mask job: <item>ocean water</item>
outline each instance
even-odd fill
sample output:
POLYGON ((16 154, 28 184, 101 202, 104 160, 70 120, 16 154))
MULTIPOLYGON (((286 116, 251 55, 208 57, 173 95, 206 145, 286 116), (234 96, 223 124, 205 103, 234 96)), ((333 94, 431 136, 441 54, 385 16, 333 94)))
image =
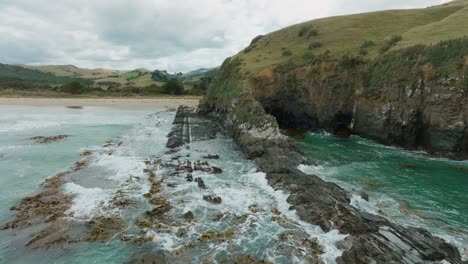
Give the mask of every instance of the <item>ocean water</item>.
POLYGON ((307 133, 305 139, 297 141, 298 146, 309 158, 317 163, 312 166, 300 166, 301 170, 309 174, 316 174, 325 180, 334 182, 351 192, 355 194, 352 201, 354 205, 372 213, 379 214, 399 223, 428 229, 434 234, 443 238, 458 246, 465 260, 468 256, 468 161, 455 161, 431 157, 423 152, 409 151, 394 147, 384 146, 356 136, 347 139, 339 138, 326 134, 317 134, 307 133), (370 197, 369 202, 361 199, 359 193, 363 191, 367 192, 370 197))
POLYGON ((314 253, 330 264, 342 252, 335 247, 335 242, 346 238, 335 231, 324 233, 320 228, 301 221, 286 201, 287 194, 274 190, 268 185, 264 173, 258 172, 253 163, 242 158, 242 154, 232 140, 222 135, 207 141, 192 142, 189 147, 172 154, 165 147, 175 113, 159 109, 133 109, 86 107, 82 109, 70 109, 62 107, 42 107, 0 106, 0 223, 11 221, 15 214, 8 209, 17 204, 20 199, 40 192, 42 183, 46 178, 68 169, 76 162, 82 159, 79 154, 86 150, 92 150, 92 155, 86 158, 89 162, 86 168, 68 175, 60 191, 73 195, 72 205, 66 214, 76 222, 84 224, 94 217, 120 217, 128 223, 128 228, 121 234, 117 234, 107 241, 92 243, 73 243, 46 249, 35 249, 24 246, 40 229, 34 227, 24 229, 0 231, 0 263, 126 263, 134 257, 145 253, 164 252, 169 263, 221 263, 234 257, 248 256, 277 263, 308 263, 313 250, 310 241, 320 245, 321 250, 314 253), (144 171, 147 167, 146 160, 160 160, 164 163, 176 163, 175 159, 197 161, 209 154, 217 154, 221 158, 217 160, 210 160, 210 165, 222 168, 223 173, 215 175, 199 171, 193 172, 193 178, 202 177, 208 189, 199 189, 196 183, 187 181, 184 175, 174 176, 169 169, 159 168, 156 172, 156 179, 165 181, 162 194, 172 207, 158 229, 150 228, 144 229, 145 237, 151 239, 144 245, 121 242, 120 235, 132 236, 138 234, 135 219, 152 207, 143 196, 151 189, 148 176, 144 171), (29 139, 34 136, 50 136, 66 134, 71 136, 61 141, 48 144, 38 144, 29 139), (111 207, 113 199, 122 194, 138 206, 128 208, 111 207), (203 241, 202 237, 214 232, 229 234, 229 238, 203 241), (211 204, 203 200, 203 196, 211 194, 222 197, 222 204, 211 204), (186 223, 181 216, 188 211, 193 211, 194 221, 186 223), (185 235, 180 235, 181 228, 185 235), (110 140, 114 143, 106 144, 110 140))
MULTIPOLYGON (((264 174, 258 171, 253 163, 242 158, 242 153, 232 140, 222 135, 210 140, 194 141, 176 153, 169 153, 165 147, 175 113, 160 109, 134 109, 87 107, 80 109, 51 107, 0 106, 0 224, 13 220, 15 212, 8 210, 23 198, 38 193, 44 180, 72 167, 74 163, 83 159, 80 155, 84 150, 92 151, 86 168, 68 175, 60 191, 73 195, 73 201, 66 215, 80 225, 96 217, 119 217, 126 221, 128 228, 105 241, 92 243, 74 243, 43 249, 35 249, 24 246, 42 227, 0 231, 0 263, 26 264, 59 263, 125 263, 142 254, 164 252, 168 263, 222 263, 237 257, 248 256, 277 263, 310 263, 309 256, 316 254, 327 263, 334 263, 334 259, 342 253, 334 244, 346 237, 334 231, 325 234, 319 227, 302 222, 286 201, 288 194, 274 190, 268 185, 264 174), (208 154, 220 155, 220 159, 209 161, 210 165, 222 168, 223 172, 216 175, 200 171, 193 172, 193 178, 202 177, 208 189, 199 189, 196 183, 187 181, 184 175, 174 175, 170 166, 156 169, 156 178, 164 182, 161 194, 170 204, 171 208, 158 228, 143 229, 145 238, 150 238, 146 244, 133 244, 120 240, 122 234, 128 237, 141 234, 134 221, 152 207, 144 196, 151 188, 146 172, 148 160, 158 160, 167 164, 201 160, 208 154), (71 136, 62 141, 46 144, 37 144, 29 139, 34 136, 50 136, 66 134, 71 136), (126 208, 112 206, 112 202, 120 195, 131 201, 137 206, 126 208), (203 195, 215 195, 222 198, 222 204, 212 204, 203 200, 203 195), (229 238, 202 240, 209 234, 229 234, 229 238), (192 222, 185 222, 182 215, 191 210, 195 216, 192 222), (312 242, 319 244, 322 250, 313 252, 312 242)), ((466 174, 458 167, 467 167, 467 163, 433 159, 422 154, 381 146, 359 138, 342 140, 323 135, 310 135, 298 145, 316 161, 318 165, 299 168, 308 173, 315 173, 356 193, 362 189, 370 193, 371 201, 366 202, 356 196, 352 201, 358 207, 390 217, 402 223, 425 227, 463 248, 467 244, 466 221, 466 174), (409 163, 402 167, 400 163, 409 163)))

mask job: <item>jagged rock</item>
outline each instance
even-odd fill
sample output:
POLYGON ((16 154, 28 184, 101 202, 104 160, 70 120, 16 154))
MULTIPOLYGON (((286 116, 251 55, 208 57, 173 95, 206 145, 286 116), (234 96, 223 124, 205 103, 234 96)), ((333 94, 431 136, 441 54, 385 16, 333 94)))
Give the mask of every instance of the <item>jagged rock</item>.
POLYGON ((204 181, 200 178, 196 178, 195 180, 197 183, 198 187, 202 189, 206 189, 206 187, 204 181))
POLYGON ((171 210, 172 208, 169 203, 165 203, 157 207, 150 211, 146 211, 146 215, 153 218, 163 218, 165 214, 171 210))
POLYGON ((190 221, 194 219, 194 215, 191 211, 187 211, 189 212, 186 212, 183 216, 185 220, 190 221))
MULTIPOLYGON (((203 113, 207 114, 216 119, 222 124, 228 134, 232 136, 245 153, 246 157, 254 161, 260 171, 264 172, 269 183, 273 188, 282 190, 291 195, 286 199, 295 209, 301 220, 319 226, 326 232, 336 228, 341 234, 349 234, 346 245, 342 258, 337 260, 341 263, 400 263, 404 262, 413 263, 426 263, 429 259, 440 261, 444 259, 453 263, 461 263, 460 255, 456 248, 433 236, 426 231, 418 229, 408 229, 391 223, 382 217, 363 212, 350 205, 351 194, 333 183, 326 182, 316 175, 306 175, 298 169, 298 165, 306 160, 296 148, 295 142, 282 137, 274 123, 270 122, 268 118, 254 118, 259 122, 255 124, 245 124, 227 114, 234 112, 234 108, 220 109, 208 102, 200 107, 203 113), (402 247, 395 246, 394 235, 406 245, 402 247)), ((212 201, 213 197, 203 196, 204 200, 212 201)), ((277 222, 282 224, 280 216, 275 216, 277 222)), ((299 118, 296 123, 308 122, 299 118)), ((345 121, 345 115, 342 120, 337 122, 345 121)), ((372 125, 367 126, 372 129, 372 125)))
POLYGON ((81 241, 87 242, 106 241, 113 237, 114 235, 123 231, 128 225, 120 218, 106 217, 96 217, 86 223, 87 229, 86 233, 81 237, 81 241))
POLYGON ((204 197, 203 195, 203 200, 207 201, 208 202, 216 204, 220 204, 222 203, 222 199, 220 197, 213 195, 205 195, 204 197))
POLYGON ((219 174, 223 172, 223 171, 221 168, 213 166, 210 166, 208 162, 204 161, 198 161, 194 163, 194 167, 193 170, 196 171, 200 171, 215 174, 219 174))
POLYGON ((187 174, 186 179, 188 182, 192 182, 193 181, 193 177, 192 174, 187 174))
POLYGON ((210 154, 206 156, 203 156, 204 159, 219 159, 220 158, 219 155, 214 155, 210 154))
POLYGON ((175 183, 167 183, 167 187, 173 188, 177 187, 177 184, 175 183))
POLYGON ((94 152, 90 150, 85 150, 83 151, 82 151, 80 155, 83 156, 91 156, 94 152))
POLYGON ((50 137, 42 136, 38 136, 30 138, 32 140, 38 143, 42 144, 46 144, 63 140, 64 139, 70 137, 70 135, 59 135, 55 136, 48 136, 50 137))
POLYGON ((361 192, 360 195, 360 197, 366 201, 369 201, 369 195, 365 192, 361 192))
POLYGON ((223 172, 224 171, 220 168, 214 166, 213 165, 212 170, 214 174, 219 174, 223 172))

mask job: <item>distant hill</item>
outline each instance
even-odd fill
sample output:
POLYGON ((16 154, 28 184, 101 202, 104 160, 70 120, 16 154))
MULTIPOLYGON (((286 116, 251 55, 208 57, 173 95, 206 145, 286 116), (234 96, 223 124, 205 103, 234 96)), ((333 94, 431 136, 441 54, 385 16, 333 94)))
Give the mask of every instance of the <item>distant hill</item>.
POLYGON ((209 72, 214 72, 220 67, 215 67, 211 68, 202 68, 192 71, 188 72, 183 74, 183 77, 188 78, 188 77, 204 75, 209 72))
POLYGON ((73 65, 54 65, 36 66, 17 64, 19 65, 9 65, 3 64, 0 68, 0 82, 28 82, 38 84, 61 84, 75 80, 77 80, 84 84, 97 86, 106 89, 110 87, 130 87, 141 88, 154 85, 158 86, 162 86, 171 79, 175 78, 181 81, 189 89, 193 87, 204 88, 208 85, 218 68, 206 68, 200 69, 184 74, 180 73, 176 74, 169 73, 164 70, 158 70, 152 71, 142 68, 129 71, 123 71, 99 68, 95 69, 90 69, 80 68, 73 65))
POLYGON ((46 84, 57 85, 73 81, 78 81, 84 84, 91 84, 94 82, 92 80, 70 75, 68 76, 58 76, 54 74, 29 68, 18 66, 3 64, 0 63, 0 83, 15 82, 27 82, 39 84, 46 84))
POLYGON ((162 83, 151 79, 151 71, 144 69, 137 69, 130 71, 123 71, 99 68, 95 69, 91 69, 79 68, 73 65, 50 65, 42 66, 20 65, 14 65, 16 66, 31 70, 54 75, 60 77, 78 78, 93 81, 95 85, 103 87, 116 86, 121 86, 123 85, 137 87, 145 87, 153 84, 158 85, 162 83))
POLYGON ((220 67, 215 67, 213 68, 202 68, 194 71, 188 72, 179 77, 179 81, 180 80, 186 85, 207 87, 213 78, 216 74, 219 68, 220 67))

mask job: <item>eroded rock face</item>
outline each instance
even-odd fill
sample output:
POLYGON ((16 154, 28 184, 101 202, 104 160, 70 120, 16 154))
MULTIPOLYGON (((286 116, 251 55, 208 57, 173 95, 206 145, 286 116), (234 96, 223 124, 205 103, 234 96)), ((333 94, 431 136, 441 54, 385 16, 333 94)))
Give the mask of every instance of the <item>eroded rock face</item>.
POLYGON ((298 165, 307 162, 303 156, 296 148, 294 142, 280 136, 259 138, 245 132, 245 125, 234 126, 224 115, 222 111, 213 109, 214 105, 205 105, 201 107, 204 113, 217 119, 242 148, 247 157, 256 163, 260 171, 265 172, 269 184, 276 189, 280 189, 290 194, 287 200, 302 220, 321 227, 326 232, 336 228, 341 234, 349 234, 343 256, 336 260, 341 263, 423 263, 429 261, 439 261, 446 260, 452 263, 461 263, 460 255, 457 248, 421 229, 405 228, 394 224, 382 217, 363 212, 350 205, 350 199, 351 195, 334 183, 326 182, 314 175, 307 175, 297 169, 298 165))
POLYGON ((342 69, 330 62, 329 71, 330 77, 325 80, 319 80, 309 77, 308 73, 313 65, 298 67, 281 75, 258 76, 252 89, 255 99, 262 104, 268 114, 275 116, 281 128, 303 129, 313 131, 325 130, 338 136, 348 136, 352 133, 390 145, 395 145, 411 149, 423 149, 435 155, 448 157, 454 159, 468 159, 468 102, 467 91, 463 83, 462 77, 447 77, 434 79, 429 79, 424 76, 416 75, 397 80, 386 77, 379 85, 365 84, 355 78, 363 73, 357 70, 342 69), (295 76, 302 81, 301 87, 293 91, 281 86, 281 79, 285 76, 295 76), (348 72, 338 78, 332 74, 344 70, 348 72), (343 83, 335 87, 330 83, 343 83))

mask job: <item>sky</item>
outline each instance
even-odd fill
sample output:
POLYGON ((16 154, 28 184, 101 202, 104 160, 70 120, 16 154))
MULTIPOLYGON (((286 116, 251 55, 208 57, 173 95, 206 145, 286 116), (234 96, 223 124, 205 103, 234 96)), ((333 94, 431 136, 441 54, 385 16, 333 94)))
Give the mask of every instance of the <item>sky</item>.
POLYGON ((290 25, 322 17, 365 12, 385 9, 418 8, 441 4, 445 0, 361 0, 357 1, 343 0, 174 0, 71 0, 49 1, 25 0, 0 0, 0 63, 43 65, 70 64, 85 68, 105 68, 127 70, 139 68, 156 69, 165 69, 171 72, 183 72, 203 68, 219 66, 225 58, 235 54, 247 46, 255 36, 277 30, 290 25))

